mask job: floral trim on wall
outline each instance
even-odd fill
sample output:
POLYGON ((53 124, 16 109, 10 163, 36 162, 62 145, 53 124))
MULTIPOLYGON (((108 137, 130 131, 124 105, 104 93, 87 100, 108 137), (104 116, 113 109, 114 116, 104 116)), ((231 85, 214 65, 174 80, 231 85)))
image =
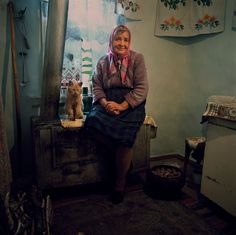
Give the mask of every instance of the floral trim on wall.
POLYGON ((185 6, 186 5, 186 1, 188 0, 161 0, 161 1, 164 5, 166 7, 170 9, 174 9, 175 10, 179 8, 179 5, 185 6))
POLYGON ((168 31, 169 29, 173 29, 179 31, 183 30, 184 29, 184 25, 182 24, 181 20, 178 19, 173 16, 171 18, 164 20, 163 24, 161 24, 161 29, 164 31, 168 31))
POLYGON ((155 31, 155 36, 193 36, 203 34, 215 33, 224 31, 225 5, 225 0, 162 0, 158 0, 157 9, 155 31))
POLYGON ((117 23, 120 24, 132 23, 133 22, 142 21, 142 17, 140 9, 141 9, 141 7, 137 0, 116 0, 115 3, 115 12, 118 16, 118 20, 117 23))
POLYGON ((198 5, 207 6, 211 6, 213 2, 211 1, 213 0, 194 0, 198 5))
POLYGON ((122 8, 125 10, 129 10, 133 12, 135 12, 140 9, 140 8, 139 4, 135 3, 137 2, 133 0, 118 0, 118 3, 121 4, 122 8))
POLYGON ((202 30, 204 27, 207 28, 214 28, 218 27, 220 23, 219 22, 215 16, 209 16, 207 13, 203 18, 199 19, 197 23, 195 25, 195 29, 198 31, 202 30))

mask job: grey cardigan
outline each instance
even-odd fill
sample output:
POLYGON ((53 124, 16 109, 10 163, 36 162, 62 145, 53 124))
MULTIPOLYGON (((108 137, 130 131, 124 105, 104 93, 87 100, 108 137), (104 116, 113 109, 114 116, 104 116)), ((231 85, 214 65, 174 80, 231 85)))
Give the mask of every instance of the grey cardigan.
POLYGON ((125 99, 129 104, 133 108, 140 104, 146 99, 148 91, 148 86, 147 73, 144 59, 143 55, 137 52, 130 50, 130 58, 129 65, 127 71, 126 81, 123 84, 119 78, 119 71, 115 74, 110 75, 109 68, 109 63, 108 56, 106 55, 100 58, 97 64, 95 72, 93 79, 93 103, 97 103, 101 98, 106 98, 105 90, 111 88, 122 87, 133 88, 129 93, 125 95, 125 99))

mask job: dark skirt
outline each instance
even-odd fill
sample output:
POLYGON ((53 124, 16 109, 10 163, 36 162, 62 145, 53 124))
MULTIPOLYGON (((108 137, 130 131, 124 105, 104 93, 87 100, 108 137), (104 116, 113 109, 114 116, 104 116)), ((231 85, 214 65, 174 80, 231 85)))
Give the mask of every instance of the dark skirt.
MULTIPOLYGON (((110 115, 100 104, 95 104, 87 116, 85 122, 84 126, 91 133, 95 132, 103 135, 105 139, 109 139, 112 143, 118 146, 133 147, 136 137, 136 135, 145 118, 145 102, 144 102, 134 108, 129 108, 117 116, 110 115)), ((124 95, 128 93, 131 89, 124 88, 120 89, 116 88, 117 89, 109 89, 106 93, 107 100, 111 100, 120 103, 124 100, 124 95)))

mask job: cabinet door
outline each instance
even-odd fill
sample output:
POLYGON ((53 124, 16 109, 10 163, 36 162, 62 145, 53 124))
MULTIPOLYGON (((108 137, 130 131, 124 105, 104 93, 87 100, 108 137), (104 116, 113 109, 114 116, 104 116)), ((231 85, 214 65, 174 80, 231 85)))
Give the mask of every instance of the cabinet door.
POLYGON ((224 127, 211 124, 208 124, 207 129, 207 137, 204 160, 201 187, 201 193, 233 215, 236 215, 236 200, 235 202, 236 194, 236 147, 236 130, 224 127))
POLYGON ((84 134, 79 128, 75 129, 71 128, 67 129, 60 127, 54 127, 50 128, 41 128, 36 139, 36 163, 38 184, 40 188, 61 187, 92 183, 101 181, 101 164, 99 164, 99 159, 96 153, 96 146, 84 134))
POLYGON ((53 160, 53 168, 64 168, 64 167, 72 164, 76 164, 79 166, 83 166, 88 164, 97 162, 97 157, 95 156, 96 152, 96 147, 94 143, 87 137, 82 128, 70 128, 56 127, 52 129, 52 140, 53 156, 52 154, 53 160))

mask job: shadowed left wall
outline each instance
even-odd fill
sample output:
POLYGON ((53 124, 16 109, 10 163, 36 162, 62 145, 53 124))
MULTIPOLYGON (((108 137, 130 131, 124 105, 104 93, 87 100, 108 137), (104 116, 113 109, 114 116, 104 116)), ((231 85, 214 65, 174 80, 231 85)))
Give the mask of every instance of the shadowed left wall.
POLYGON ((11 75, 12 77, 11 67, 11 63, 10 46, 8 30, 8 21, 7 6, 8 0, 2 0, 0 4, 0 26, 1 30, 0 45, 1 50, 0 51, 0 193, 2 198, 4 198, 6 194, 10 189, 10 185, 12 180, 12 172, 9 154, 9 149, 13 147, 14 139, 14 130, 13 126, 14 120, 13 116, 12 91, 12 82, 11 75))

